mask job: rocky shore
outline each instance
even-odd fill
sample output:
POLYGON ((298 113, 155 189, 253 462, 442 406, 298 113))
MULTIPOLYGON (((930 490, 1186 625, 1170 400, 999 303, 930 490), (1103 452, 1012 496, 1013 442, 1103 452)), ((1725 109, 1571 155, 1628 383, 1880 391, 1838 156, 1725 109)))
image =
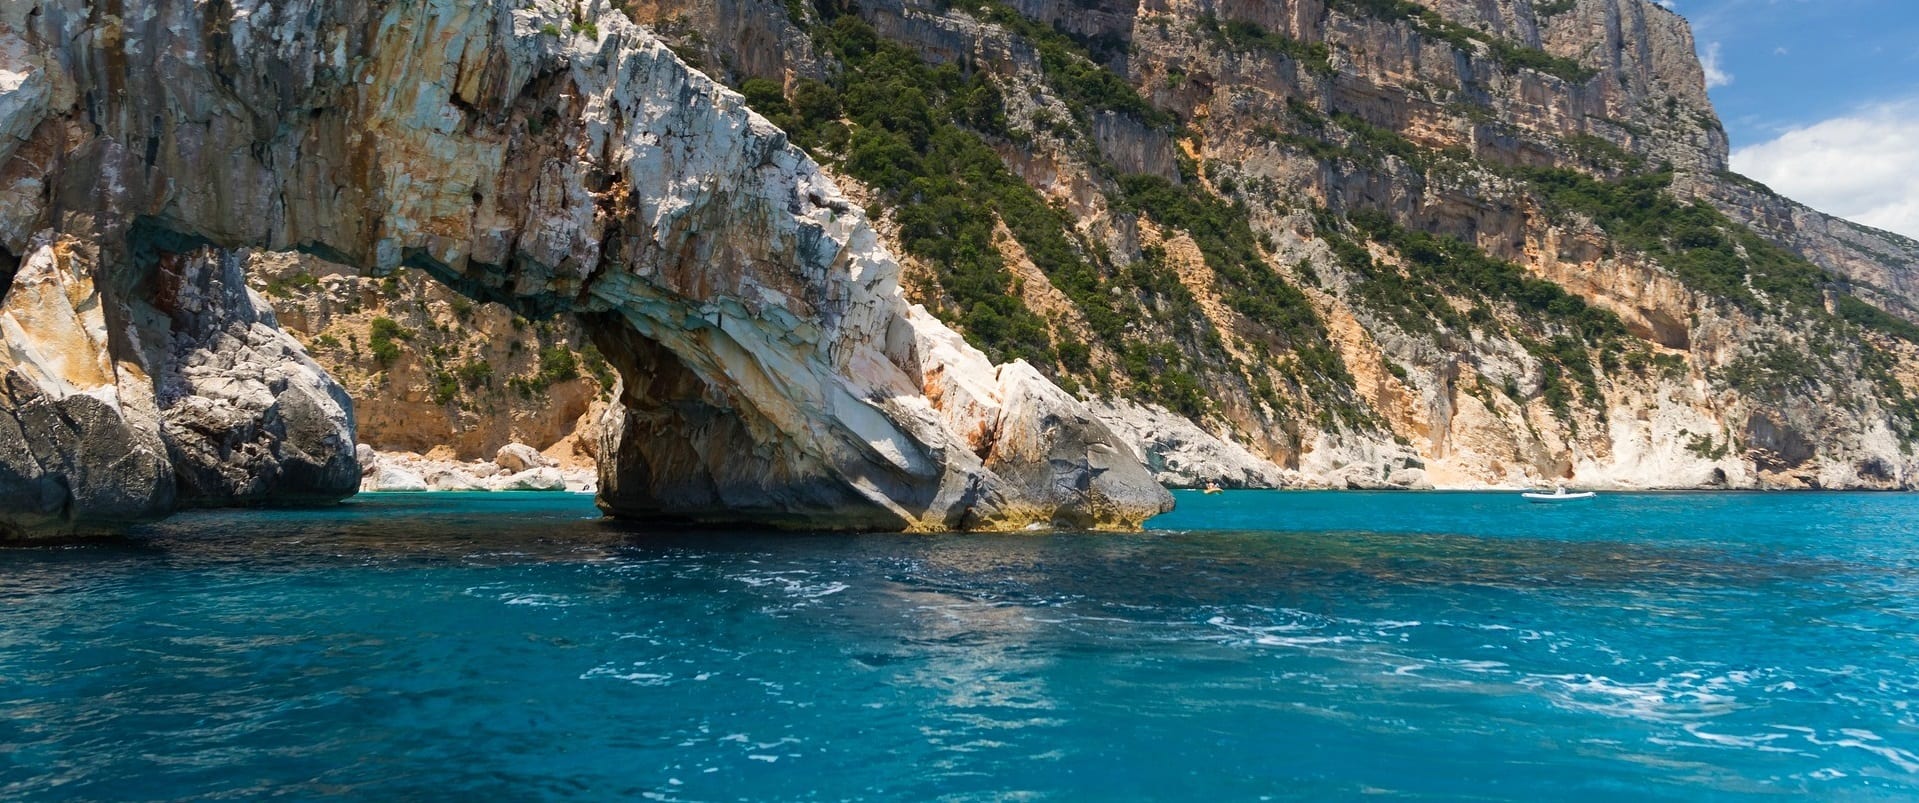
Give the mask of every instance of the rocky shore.
POLYGON ((462 491, 466 492, 559 491, 594 493, 597 489, 597 477, 594 467, 565 466, 527 445, 514 443, 502 448, 494 459, 466 461, 440 460, 409 452, 378 452, 363 444, 357 447, 361 469, 360 492, 403 492, 462 491))

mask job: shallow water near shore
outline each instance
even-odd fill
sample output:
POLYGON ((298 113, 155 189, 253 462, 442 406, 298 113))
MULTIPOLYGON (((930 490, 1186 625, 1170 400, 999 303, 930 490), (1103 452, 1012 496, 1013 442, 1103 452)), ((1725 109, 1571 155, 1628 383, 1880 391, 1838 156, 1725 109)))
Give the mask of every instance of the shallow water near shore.
POLYGON ((1180 508, 1133 535, 903 536, 661 531, 600 520, 589 497, 564 494, 376 494, 323 510, 184 513, 120 543, 0 551, 0 797, 29 800, 254 798, 277 794, 385 799, 1273 799, 1377 794, 1434 799, 1912 799, 1919 786, 1919 497, 1901 494, 1609 494, 1588 502, 1529 506, 1514 494, 1233 492, 1179 495, 1180 508))

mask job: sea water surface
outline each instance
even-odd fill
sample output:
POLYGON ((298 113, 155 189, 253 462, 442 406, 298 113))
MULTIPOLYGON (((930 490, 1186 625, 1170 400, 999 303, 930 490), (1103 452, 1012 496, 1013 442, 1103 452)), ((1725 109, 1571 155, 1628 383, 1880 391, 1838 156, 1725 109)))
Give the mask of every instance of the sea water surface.
POLYGON ((656 530, 600 521, 589 498, 569 495, 372 495, 326 510, 185 513, 116 544, 0 550, 0 797, 25 800, 170 800, 300 798, 496 800, 1103 799, 1255 800, 1383 795, 1433 800, 1914 799, 1919 783, 1919 496, 1824 494, 1610 494, 1580 505, 1530 506, 1511 494, 1234 492, 1179 495, 1180 508, 1138 535, 864 536, 656 530))

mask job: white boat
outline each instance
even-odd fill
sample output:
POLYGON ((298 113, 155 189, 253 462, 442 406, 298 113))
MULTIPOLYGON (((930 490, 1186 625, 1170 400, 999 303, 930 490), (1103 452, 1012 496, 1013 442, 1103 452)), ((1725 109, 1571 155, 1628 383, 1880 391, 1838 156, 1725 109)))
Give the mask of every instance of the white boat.
POLYGON ((1563 486, 1557 486, 1553 493, 1531 492, 1522 493, 1523 498, 1532 502, 1559 502, 1593 498, 1597 494, 1591 491, 1581 492, 1570 492, 1563 486))

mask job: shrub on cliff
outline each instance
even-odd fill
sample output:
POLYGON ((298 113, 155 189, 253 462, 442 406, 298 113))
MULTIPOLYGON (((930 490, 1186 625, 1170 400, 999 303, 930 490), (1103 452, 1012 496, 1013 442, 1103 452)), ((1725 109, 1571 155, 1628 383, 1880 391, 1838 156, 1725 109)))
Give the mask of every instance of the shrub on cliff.
POLYGON ((402 351, 399 342, 412 340, 416 333, 402 326, 392 319, 385 317, 376 317, 370 322, 369 341, 369 350, 377 362, 383 367, 389 366, 398 359, 402 351))

